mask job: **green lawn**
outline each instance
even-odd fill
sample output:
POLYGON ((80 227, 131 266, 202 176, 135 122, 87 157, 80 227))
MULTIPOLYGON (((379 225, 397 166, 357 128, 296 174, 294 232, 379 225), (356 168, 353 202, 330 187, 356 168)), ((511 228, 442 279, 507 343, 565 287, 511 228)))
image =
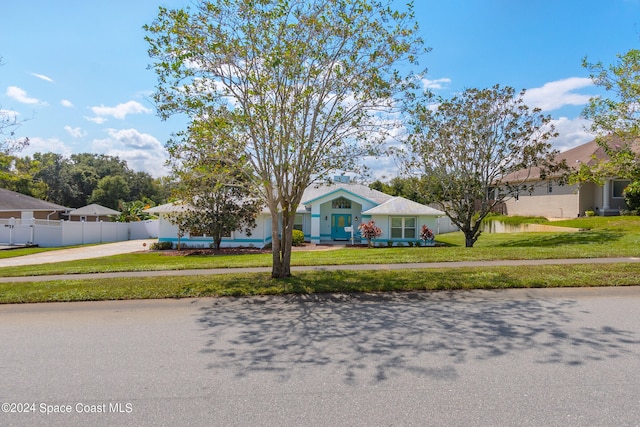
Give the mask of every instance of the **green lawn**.
MULTIPOLYGON (((349 248, 327 251, 307 251, 293 252, 291 265, 331 265, 403 263, 511 259, 595 258, 600 257, 617 257, 640 256, 640 217, 596 217, 556 222, 551 224, 583 229, 583 231, 572 233, 540 233, 482 234, 473 248, 465 248, 463 233, 450 233, 437 236, 437 242, 447 246, 437 247, 349 248)), ((126 271, 140 271, 271 266, 271 254, 229 255, 214 255, 168 256, 164 253, 148 251, 96 259, 30 266, 0 268, 0 277, 126 271)))
MULTIPOLYGON (((620 265, 597 265, 520 267, 516 269, 503 267, 460 269, 352 272, 304 272, 286 280, 271 280, 267 274, 147 278, 79 281, 70 276, 66 281, 0 284, 0 302, 73 301, 78 300, 181 297, 267 294, 297 292, 369 292, 393 290, 421 290, 515 287, 615 285, 640 285, 640 264, 624 264, 620 265)), ((293 252, 292 265, 333 265, 432 262, 474 260, 580 258, 640 256, 640 217, 596 217, 557 222, 551 224, 583 229, 574 233, 535 233, 483 234, 473 248, 465 248, 462 233, 452 233, 438 236, 439 247, 347 248, 329 251, 309 251, 293 252)), ((271 254, 170 256, 160 252, 141 252, 97 259, 33 266, 0 268, 0 277, 121 271, 141 271, 216 268, 271 265, 271 254)))

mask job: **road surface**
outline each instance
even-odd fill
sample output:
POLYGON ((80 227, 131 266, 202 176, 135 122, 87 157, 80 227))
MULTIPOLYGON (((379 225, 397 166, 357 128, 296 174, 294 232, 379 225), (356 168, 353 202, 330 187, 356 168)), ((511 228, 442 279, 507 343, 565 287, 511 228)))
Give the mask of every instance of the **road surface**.
POLYGON ((304 295, 277 297, 88 302, 0 306, 0 426, 78 426, 83 425, 192 426, 324 426, 443 425, 486 426, 633 426, 640 425, 640 287, 621 288, 545 289, 356 295, 304 295))

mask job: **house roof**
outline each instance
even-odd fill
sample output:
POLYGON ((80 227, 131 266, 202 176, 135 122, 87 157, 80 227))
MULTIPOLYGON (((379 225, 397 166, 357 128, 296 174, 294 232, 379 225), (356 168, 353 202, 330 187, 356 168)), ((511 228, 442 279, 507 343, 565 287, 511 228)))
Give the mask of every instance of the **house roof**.
POLYGON ((335 183, 333 184, 316 184, 308 187, 303 194, 301 205, 308 205, 325 196, 343 191, 355 196, 369 201, 377 205, 385 202, 394 197, 370 188, 364 185, 355 183, 335 183))
MULTIPOLYGON (((395 197, 370 188, 362 184, 348 183, 335 183, 333 184, 319 184, 308 187, 303 194, 302 201, 298 208, 298 213, 302 213, 306 212, 305 205, 309 205, 325 197, 333 195, 337 197, 346 193, 346 196, 353 199, 367 200, 376 206, 362 213, 364 214, 417 215, 444 216, 444 212, 438 210, 409 200, 402 197, 395 197)), ((171 213, 183 211, 188 208, 179 202, 173 202, 147 209, 144 211, 152 214, 171 213)), ((269 210, 265 207, 261 213, 265 214, 269 214, 269 210)))
POLYGON ((5 189, 0 189, 0 211, 67 211, 69 208, 29 196, 5 189))
POLYGON ((389 200, 377 206, 362 212, 363 215, 418 215, 439 216, 443 216, 446 214, 441 211, 425 205, 400 197, 394 197, 389 200))
MULTIPOLYGON (((560 163, 564 160, 570 168, 578 169, 582 163, 588 166, 593 166, 602 160, 608 160, 609 158, 604 149, 598 144, 596 139, 560 153, 555 158, 556 162, 560 163)), ((516 181, 520 180, 525 181, 534 181, 540 179, 540 168, 535 167, 528 170, 524 170, 507 175, 502 180, 503 182, 516 181)), ((610 136, 605 139, 610 147, 622 146, 625 143, 618 137, 610 136)), ((634 141, 634 151, 640 151, 640 146, 639 141, 634 141)))
POLYGON ((92 204, 70 211, 68 215, 79 216, 100 216, 119 215, 121 212, 96 204, 92 204))
POLYGON ((168 213, 172 213, 185 211, 188 208, 180 202, 172 202, 145 209, 144 212, 153 214, 168 213))
MULTIPOLYGON (((161 205, 157 206, 146 209, 143 211, 155 215, 163 213, 173 213, 182 212, 186 211, 189 207, 183 204, 179 201, 168 203, 161 205)), ((269 214, 269 210, 267 208, 263 208, 263 210, 259 213, 265 214, 269 214)))

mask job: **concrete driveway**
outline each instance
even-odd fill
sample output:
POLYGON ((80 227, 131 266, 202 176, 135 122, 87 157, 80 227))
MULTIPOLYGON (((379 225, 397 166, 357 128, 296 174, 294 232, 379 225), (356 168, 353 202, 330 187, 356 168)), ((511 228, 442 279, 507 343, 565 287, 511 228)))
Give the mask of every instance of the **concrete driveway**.
POLYGON ((32 265, 70 261, 75 260, 96 258, 108 256, 148 250, 151 244, 157 241, 156 239, 145 239, 141 240, 134 240, 88 246, 84 246, 76 248, 56 250, 24 256, 0 259, 0 267, 32 265))

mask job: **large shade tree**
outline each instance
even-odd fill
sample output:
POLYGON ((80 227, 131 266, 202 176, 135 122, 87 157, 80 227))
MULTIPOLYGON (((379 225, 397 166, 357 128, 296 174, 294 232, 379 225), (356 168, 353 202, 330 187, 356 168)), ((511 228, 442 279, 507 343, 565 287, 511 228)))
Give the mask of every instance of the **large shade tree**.
POLYGON ((550 170, 560 168, 552 163, 552 151, 548 139, 556 135, 550 123, 550 117, 542 115, 538 109, 531 109, 522 101, 523 92, 517 94, 513 88, 496 86, 486 89, 468 89, 450 99, 428 97, 414 106, 410 112, 413 129, 409 139, 410 157, 408 164, 414 173, 424 175, 433 198, 456 226, 464 232, 466 247, 472 247, 481 233, 481 222, 493 208, 518 192, 529 188, 528 179, 534 169, 543 176, 550 170))
POLYGON ((352 170, 363 156, 373 153, 381 135, 381 114, 393 108, 399 95, 416 80, 396 71, 401 61, 407 70, 424 51, 410 3, 403 11, 392 10, 389 2, 370 0, 219 0, 214 2, 199 1, 192 9, 171 10, 160 8, 157 19, 146 28, 152 67, 157 72, 158 84, 154 97, 160 117, 166 118, 175 113, 186 113, 194 117, 207 117, 220 124, 210 128, 221 135, 211 138, 211 151, 242 153, 253 170, 253 177, 272 216, 273 278, 290 276, 291 239, 296 210, 306 187, 334 170, 352 170))

